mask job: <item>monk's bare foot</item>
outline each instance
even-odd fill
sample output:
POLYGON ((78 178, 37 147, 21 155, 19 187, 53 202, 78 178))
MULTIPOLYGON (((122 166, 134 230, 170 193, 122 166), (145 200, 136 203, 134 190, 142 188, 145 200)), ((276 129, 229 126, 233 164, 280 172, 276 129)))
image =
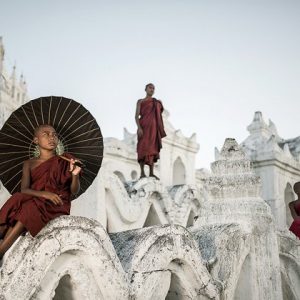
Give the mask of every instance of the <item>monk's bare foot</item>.
POLYGON ((160 180, 160 178, 153 174, 150 174, 149 177, 152 177, 156 179, 156 180, 160 180))

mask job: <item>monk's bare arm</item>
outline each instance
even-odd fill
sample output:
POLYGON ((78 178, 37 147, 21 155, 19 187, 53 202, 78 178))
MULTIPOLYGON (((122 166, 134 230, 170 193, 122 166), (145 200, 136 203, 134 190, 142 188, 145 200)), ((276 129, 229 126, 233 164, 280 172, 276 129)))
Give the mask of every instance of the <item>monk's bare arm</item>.
POLYGON ((62 205, 63 203, 60 197, 54 193, 49 192, 45 191, 37 191, 30 188, 30 161, 28 160, 24 162, 23 167, 22 177, 21 184, 21 193, 32 196, 37 197, 42 197, 49 200, 56 205, 62 205))
POLYGON ((80 188, 80 182, 79 175, 80 177, 81 168, 78 166, 74 165, 76 161, 75 159, 71 159, 70 166, 70 171, 72 174, 72 180, 71 184, 70 189, 72 195, 76 195, 79 192, 80 188))
POLYGON ((295 209, 295 201, 293 201, 289 203, 289 207, 291 212, 291 214, 294 220, 298 218, 300 218, 300 215, 299 217, 295 209))
POLYGON ((135 119, 138 129, 137 134, 138 132, 138 136, 142 136, 143 135, 143 131, 141 126, 140 123, 140 112, 141 100, 139 100, 137 101, 136 110, 135 119))
POLYGON ((140 112, 140 104, 141 100, 138 100, 136 106, 135 120, 138 128, 141 128, 139 120, 140 112))
POLYGON ((79 174, 76 175, 72 174, 72 180, 70 188, 71 192, 72 195, 76 195, 79 192, 80 188, 79 174))

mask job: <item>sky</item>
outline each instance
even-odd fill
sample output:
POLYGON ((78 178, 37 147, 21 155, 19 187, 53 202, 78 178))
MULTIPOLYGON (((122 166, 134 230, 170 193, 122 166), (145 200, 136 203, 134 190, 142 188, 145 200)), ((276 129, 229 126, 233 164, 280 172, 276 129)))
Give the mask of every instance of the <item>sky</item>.
POLYGON ((251 122, 255 111, 262 111, 265 120, 271 119, 276 125, 280 136, 287 138, 300 136, 300 0, 194 0, 176 1, 113 0, 107 1, 97 0, 54 0, 50 1, 32 0, 0 0, 0 34, 3 38, 6 52, 5 63, 8 70, 16 63, 19 74, 23 72, 27 81, 30 99, 51 95, 65 96, 80 102, 95 116, 104 136, 122 138, 124 126, 131 132, 136 132, 134 117, 136 101, 144 96, 144 85, 152 81, 156 87, 155 97, 162 100, 166 109, 170 112, 170 122, 186 136, 191 136, 195 131, 200 148, 196 162, 196 168, 208 167, 214 159, 214 147, 221 148, 226 137, 234 137, 240 144, 248 135, 246 128, 251 122))

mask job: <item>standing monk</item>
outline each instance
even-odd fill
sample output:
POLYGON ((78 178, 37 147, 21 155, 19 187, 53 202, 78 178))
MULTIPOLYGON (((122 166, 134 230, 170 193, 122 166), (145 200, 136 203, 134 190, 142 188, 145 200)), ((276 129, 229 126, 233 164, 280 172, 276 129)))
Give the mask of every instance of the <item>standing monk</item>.
POLYGON ((152 97, 155 91, 155 87, 152 83, 148 83, 145 88, 146 93, 146 97, 137 101, 135 120, 138 128, 137 132, 138 138, 137 149, 138 157, 138 161, 140 165, 141 170, 141 174, 140 178, 145 177, 145 173, 144 168, 145 164, 149 165, 150 171, 149 176, 159 179, 153 172, 154 163, 159 159, 159 152, 162 147, 162 143, 161 139, 166 136, 165 132, 162 118, 163 106, 161 101, 156 99, 152 97))

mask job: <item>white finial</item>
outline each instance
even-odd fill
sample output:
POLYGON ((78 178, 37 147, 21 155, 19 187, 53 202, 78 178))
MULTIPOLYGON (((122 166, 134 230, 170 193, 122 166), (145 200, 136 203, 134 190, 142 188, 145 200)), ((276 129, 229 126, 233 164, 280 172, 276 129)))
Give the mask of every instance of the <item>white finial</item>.
POLYGON ((216 146, 214 149, 215 159, 215 161, 218 161, 220 158, 220 152, 216 146))
POLYGON ((269 120, 269 129, 273 135, 275 135, 278 141, 281 141, 282 139, 278 134, 278 132, 275 124, 274 123, 270 118, 269 120))
POLYGON ((260 111, 256 111, 252 122, 247 128, 251 135, 253 134, 266 136, 268 138, 271 134, 271 132, 268 126, 265 122, 263 118, 262 114, 260 111))
POLYGON ((20 80, 19 81, 21 86, 23 84, 24 80, 23 71, 20 76, 20 80))
POLYGON ((15 61, 11 75, 11 78, 14 79, 16 78, 16 63, 15 61))
POLYGON ((262 113, 261 111, 256 111, 254 115, 254 117, 253 121, 263 122, 263 118, 262 113))
POLYGON ((292 157, 292 155, 290 151, 289 144, 287 143, 285 143, 283 147, 283 150, 286 156, 287 155, 288 157, 292 157))
POLYGON ((0 36, 0 72, 2 72, 3 63, 4 59, 5 51, 3 43, 2 36, 0 36))

